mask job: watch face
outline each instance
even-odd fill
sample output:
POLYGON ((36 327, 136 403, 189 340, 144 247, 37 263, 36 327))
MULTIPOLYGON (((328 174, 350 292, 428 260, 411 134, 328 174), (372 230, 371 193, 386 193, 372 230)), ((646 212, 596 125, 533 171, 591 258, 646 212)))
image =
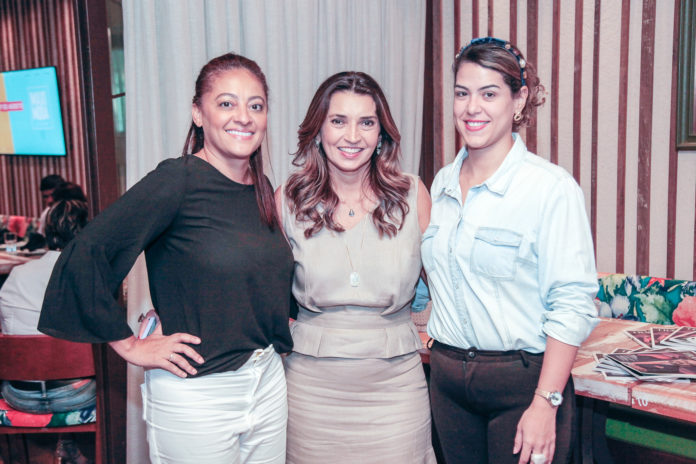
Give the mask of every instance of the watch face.
POLYGON ((549 395, 548 399, 550 402, 552 406, 559 406, 562 404, 563 400, 562 394, 558 392, 551 392, 549 395))

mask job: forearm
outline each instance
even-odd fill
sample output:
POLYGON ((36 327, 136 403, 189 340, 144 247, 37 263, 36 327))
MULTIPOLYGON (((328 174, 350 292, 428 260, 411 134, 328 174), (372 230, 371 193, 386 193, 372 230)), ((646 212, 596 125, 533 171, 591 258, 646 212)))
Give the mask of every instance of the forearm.
MULTIPOLYGON (((541 396, 534 394, 530 406, 523 414, 518 424, 517 431, 515 436, 513 454, 520 453, 519 464, 528 463, 532 454, 545 456, 544 462, 551 462, 555 453, 556 439, 556 415, 558 408, 551 405, 551 403, 541 396)), ((561 392, 565 389, 576 354, 577 347, 561 342, 553 337, 547 337, 547 345, 540 375, 537 384, 538 389, 548 392, 561 392)))
POLYGON ((537 387, 545 391, 557 391, 562 392, 566 385, 577 353, 578 347, 564 343, 552 337, 547 337, 546 352, 545 350, 544 359, 537 387))
POLYGON ((120 356, 125 360, 129 362, 133 362, 129 358, 129 354, 132 350, 135 345, 136 341, 136 336, 131 336, 121 340, 109 342, 109 346, 120 356))

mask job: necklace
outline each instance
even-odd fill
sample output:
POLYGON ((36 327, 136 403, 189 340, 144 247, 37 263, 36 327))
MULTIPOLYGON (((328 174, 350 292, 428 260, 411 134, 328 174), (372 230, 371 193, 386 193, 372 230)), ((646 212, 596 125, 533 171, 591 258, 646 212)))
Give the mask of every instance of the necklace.
POLYGON ((339 199, 340 203, 345 205, 348 209, 348 215, 349 217, 353 217, 357 214, 356 213, 355 209, 357 209, 359 205, 362 209, 362 205, 364 200, 364 195, 361 195, 355 207, 351 207, 347 202, 339 199))
MULTIPOLYGON (((356 287, 360 286, 360 274, 356 270, 356 268, 353 264, 349 247, 345 237, 346 230, 342 234, 343 241, 345 246, 348 259, 351 270, 351 272, 349 275, 349 282, 352 287, 356 287)), ((360 247, 360 259, 362 259, 362 250, 364 241, 365 229, 365 219, 363 219, 360 247)))
MULTIPOLYGON (((356 216, 356 210, 360 209, 364 209, 363 204, 365 198, 365 193, 361 184, 359 191, 360 195, 352 206, 337 193, 336 194, 338 198, 340 204, 345 206, 348 210, 348 216, 352 218, 356 216)), ((335 188, 333 192, 336 192, 335 188)))
POLYGON ((348 216, 352 218, 356 215, 356 209, 359 207, 357 206, 362 204, 362 197, 356 206, 352 207, 346 202, 342 200, 338 201, 347 208, 348 208, 348 216))

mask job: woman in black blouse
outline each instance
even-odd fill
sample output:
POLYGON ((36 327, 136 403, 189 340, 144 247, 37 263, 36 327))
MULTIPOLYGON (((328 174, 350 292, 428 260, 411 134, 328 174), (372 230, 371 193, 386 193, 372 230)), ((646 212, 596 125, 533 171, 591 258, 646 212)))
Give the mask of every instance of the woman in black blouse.
POLYGON ((278 225, 270 183, 263 174, 261 146, 267 127, 267 83, 257 63, 238 55, 227 54, 211 60, 199 73, 192 108, 193 119, 182 157, 166 160, 96 219, 63 252, 51 276, 38 329, 50 335, 82 342, 107 342, 128 362, 148 368, 142 388, 151 462, 242 463, 285 463, 286 384, 278 352, 290 351, 292 345, 288 324, 293 257, 278 225), (141 251, 145 250, 151 295, 164 331, 138 340, 127 325, 125 312, 116 299, 119 286, 141 251))

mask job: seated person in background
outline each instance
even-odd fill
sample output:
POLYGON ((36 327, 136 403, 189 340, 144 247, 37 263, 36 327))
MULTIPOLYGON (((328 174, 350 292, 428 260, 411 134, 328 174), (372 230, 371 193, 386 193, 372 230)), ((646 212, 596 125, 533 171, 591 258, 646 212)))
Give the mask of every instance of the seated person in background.
POLYGON ((81 186, 72 182, 64 181, 55 188, 52 193, 53 202, 57 202, 61 200, 78 200, 87 203, 87 198, 81 186))
MULTIPOLYGON (((0 290, 0 321, 3 335, 41 335, 37 327, 46 288, 52 271, 61 251, 87 223, 87 206, 85 202, 77 200, 59 200, 52 205, 47 216, 45 232, 49 250, 45 255, 38 259, 13 268, 5 283, 0 290)), ((2 396, 9 405, 20 411, 39 414, 65 412, 85 408, 96 403, 96 383, 93 378, 49 381, 2 381, 2 396)), ((82 464, 88 462, 77 448, 72 440, 60 439, 56 453, 63 463, 77 463, 82 464)))
MULTIPOLYGON (((57 175, 51 175, 42 179, 41 190, 43 199, 45 204, 50 205, 61 200, 78 200, 87 204, 87 198, 81 186, 72 182, 66 181, 57 175)), ((28 237, 28 243, 21 249, 31 251, 46 247, 44 236, 46 234, 45 230, 46 214, 50 208, 48 206, 40 218, 37 233, 31 233, 28 237)))
POLYGON ((41 334, 37 329, 38 321, 46 287, 52 271, 62 248, 66 245, 87 222, 87 207, 85 203, 77 200, 63 200, 53 205, 47 218, 46 235, 49 251, 39 259, 14 267, 0 290, 0 323, 4 334, 22 335, 41 334))
POLYGON ((55 188, 66 181, 58 174, 51 174, 41 179, 40 186, 40 190, 42 198, 42 201, 44 208, 40 216, 38 229, 38 233, 45 235, 45 229, 46 217, 51 205, 54 201, 52 194, 55 188))

